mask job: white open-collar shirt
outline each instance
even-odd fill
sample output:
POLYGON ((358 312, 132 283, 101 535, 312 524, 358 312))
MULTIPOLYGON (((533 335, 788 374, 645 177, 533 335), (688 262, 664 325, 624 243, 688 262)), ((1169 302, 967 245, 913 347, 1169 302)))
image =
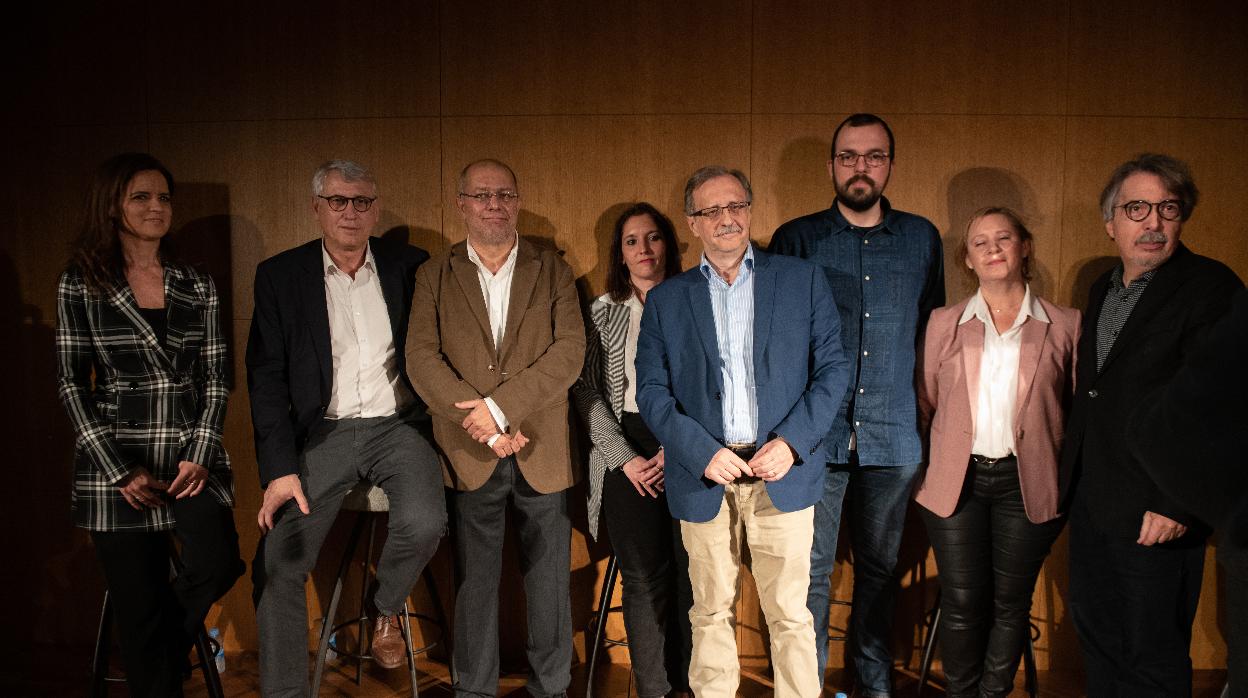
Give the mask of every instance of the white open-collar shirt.
MULTIPOLYGON (((497 272, 491 272, 485 265, 469 240, 466 246, 468 258, 476 267, 485 305, 488 313, 491 330, 496 352, 500 346, 504 337, 513 275, 516 264, 518 248, 518 234, 506 259, 497 272)), ((492 398, 484 397, 485 402, 499 428, 505 431, 509 425, 505 415, 492 398)), ((491 437, 487 445, 492 446, 497 437, 491 437)))
POLYGON ((1021 328, 1029 317, 1041 322, 1051 322, 1037 298, 1032 295, 1028 286, 1018 314, 1010 328, 999 334, 992 319, 991 313, 979 290, 968 303, 959 320, 959 326, 976 317, 984 324, 983 353, 981 359, 972 453, 990 458, 1001 458, 1015 453, 1014 432, 1014 418, 1022 337, 1021 328))

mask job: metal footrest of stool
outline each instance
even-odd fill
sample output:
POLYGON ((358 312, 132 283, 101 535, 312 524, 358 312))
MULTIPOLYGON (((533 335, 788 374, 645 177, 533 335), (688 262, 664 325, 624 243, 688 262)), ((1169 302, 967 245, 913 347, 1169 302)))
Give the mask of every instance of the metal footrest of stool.
POLYGON ((589 653, 585 698, 593 698, 593 684, 597 660, 600 649, 603 645, 628 647, 628 641, 605 637, 606 618, 609 613, 622 611, 622 607, 612 607, 611 603, 619 572, 617 557, 613 552, 609 559, 605 578, 599 597, 597 609, 591 613, 589 622, 593 632, 586 635, 593 638, 589 653))

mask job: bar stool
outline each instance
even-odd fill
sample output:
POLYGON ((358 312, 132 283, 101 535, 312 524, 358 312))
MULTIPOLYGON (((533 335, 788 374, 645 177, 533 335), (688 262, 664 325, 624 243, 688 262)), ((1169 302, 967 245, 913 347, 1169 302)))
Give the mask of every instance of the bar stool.
MULTIPOLYGON (((355 624, 357 628, 357 643, 354 652, 340 648, 334 637, 334 652, 355 659, 355 682, 358 686, 362 683, 363 661, 372 658, 364 649, 368 629, 367 598, 372 578, 373 553, 378 514, 389 512, 389 502, 383 490, 366 481, 361 481, 345 495, 341 511, 358 512, 339 567, 328 608, 321 620, 321 628, 311 695, 318 695, 331 638, 339 630, 355 624), (357 616, 337 624, 333 624, 345 579, 357 546, 367 524, 368 532, 365 554, 360 564, 362 572, 359 610, 357 616)), ((415 617, 434 624, 445 642, 447 624, 435 582, 428 567, 421 574, 438 618, 411 612, 405 598, 400 627, 407 652, 411 694, 413 698, 418 697, 418 684, 415 660, 416 655, 425 653, 437 645, 435 641, 418 648, 412 645, 410 617, 415 617)), ((454 683, 454 670, 452 665, 452 683, 454 683)))
POLYGON ((592 633, 593 640, 589 650, 590 655, 588 664, 585 697, 593 698, 593 684, 597 659, 600 648, 604 645, 628 647, 627 640, 605 638, 605 620, 609 613, 622 612, 622 606, 611 606, 619 571, 617 557, 613 552, 609 558, 605 579, 599 597, 597 609, 591 613, 587 633, 592 633))
MULTIPOLYGON (((920 670, 916 695, 921 696, 926 685, 936 644, 941 613, 940 597, 938 588, 936 602, 932 610, 928 614, 928 619, 926 623, 928 630, 927 637, 923 644, 920 670)), ((1031 698, 1039 698, 1037 669, 1035 665, 1034 642, 1039 636, 1039 629, 1033 624, 1029 624, 1029 630, 1023 654, 1025 682, 1025 689, 1031 698)))
MULTIPOLYGON (((104 698, 108 695, 107 682, 125 682, 125 677, 109 677, 108 669, 111 641, 113 611, 108 590, 106 590, 103 598, 91 668, 91 682, 90 695, 94 698, 104 698)), ((191 665, 190 670, 201 669, 208 694, 211 698, 224 698, 224 693, 215 662, 216 655, 220 648, 219 642, 209 636, 202 626, 194 642, 199 663, 191 665)), ((182 562, 171 538, 169 542, 170 564, 170 574, 173 578, 182 570, 182 562)))

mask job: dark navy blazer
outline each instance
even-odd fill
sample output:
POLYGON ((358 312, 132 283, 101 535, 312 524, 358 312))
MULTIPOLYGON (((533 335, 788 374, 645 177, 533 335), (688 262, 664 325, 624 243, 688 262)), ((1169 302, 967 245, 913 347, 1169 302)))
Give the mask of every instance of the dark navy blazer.
MULTIPOLYGON (((848 362, 843 353, 838 312, 825 276, 813 263, 791 257, 771 255, 756 249, 754 253, 754 322, 753 357, 760 447, 774 436, 783 436, 800 458, 782 479, 765 485, 773 504, 783 512, 797 511, 813 505, 821 496, 824 471, 823 437, 827 434, 848 383, 848 362)), ((665 490, 673 517, 692 522, 705 522, 717 516, 723 499, 723 487, 702 476, 706 466, 723 444, 721 364, 708 281, 700 269, 695 268, 669 279, 649 292, 642 320, 636 358, 637 400, 642 417, 665 449, 665 490)))

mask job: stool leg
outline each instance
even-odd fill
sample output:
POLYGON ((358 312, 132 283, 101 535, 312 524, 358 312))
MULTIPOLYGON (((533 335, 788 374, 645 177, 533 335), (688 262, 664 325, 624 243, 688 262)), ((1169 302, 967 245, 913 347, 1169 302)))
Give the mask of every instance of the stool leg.
POLYGON ((341 592, 344 578, 354 555, 354 551, 362 532, 363 520, 357 519, 349 538, 348 543, 339 567, 329 606, 323 619, 317 653, 311 695, 318 695, 323 673, 328 645, 329 637, 332 631, 333 622, 341 592))
POLYGON ((358 518, 361 523, 366 519, 369 523, 365 554, 362 564, 362 576, 360 596, 359 614, 357 623, 358 631, 358 650, 356 660, 356 672, 355 683, 359 686, 362 682, 362 669, 365 653, 365 641, 367 630, 367 599, 370 583, 370 568, 375 538, 376 522, 376 514, 369 512, 360 512, 358 518))
POLYGON ((941 610, 938 596, 936 606, 931 615, 931 625, 923 649, 917 690, 916 695, 921 696, 926 685, 938 636, 938 632, 941 615, 941 610))
POLYGON ((452 656, 452 650, 448 630, 449 626, 437 587, 436 580, 427 564, 422 573, 422 577, 425 583, 435 615, 440 634, 439 640, 445 645, 450 669, 451 685, 455 684, 454 662, 449 660, 452 656))
POLYGON ((402 621, 401 628, 405 643, 407 654, 411 692, 412 698, 418 698, 418 683, 415 660, 414 645, 411 632, 410 613, 407 601, 405 598, 402 614, 402 621))
POLYGON ((614 552, 610 557, 604 583, 599 598, 598 609, 594 616, 594 630, 587 673, 586 698, 593 698, 593 684, 598 653, 602 644, 605 631, 605 622, 610 609, 611 600, 618 573, 618 561, 614 552))
POLYGON ((215 653, 212 649, 208 634, 201 628, 197 634, 195 644, 201 670, 204 676, 207 692, 210 698, 224 698, 224 691, 216 668, 215 653))
POLYGON ((106 590, 104 594, 92 664, 92 671, 90 695, 94 698, 105 698, 107 694, 106 683, 111 640, 112 614, 109 592, 106 590))
POLYGON ((1025 689, 1031 698, 1038 698, 1039 694, 1038 687, 1038 679, 1034 651, 1034 637, 1031 631, 1032 627, 1029 623, 1027 641, 1024 648, 1025 689))

